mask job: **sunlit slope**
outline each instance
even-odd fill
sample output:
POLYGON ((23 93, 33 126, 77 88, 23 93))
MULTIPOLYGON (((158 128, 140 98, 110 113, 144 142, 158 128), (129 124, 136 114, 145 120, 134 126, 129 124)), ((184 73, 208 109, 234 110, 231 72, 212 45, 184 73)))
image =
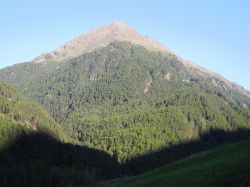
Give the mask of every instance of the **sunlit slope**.
POLYGON ((15 89, 0 81, 0 141, 0 145, 3 146, 6 144, 8 144, 17 137, 23 134, 34 132, 41 132, 49 134, 57 138, 62 140, 66 138, 60 125, 58 125, 50 115, 39 105, 29 101, 23 96, 15 89))

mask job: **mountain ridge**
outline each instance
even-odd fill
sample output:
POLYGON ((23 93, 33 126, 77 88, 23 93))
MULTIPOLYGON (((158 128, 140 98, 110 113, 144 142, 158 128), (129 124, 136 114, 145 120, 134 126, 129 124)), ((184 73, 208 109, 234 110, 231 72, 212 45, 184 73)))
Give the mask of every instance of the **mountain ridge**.
POLYGON ((230 80, 226 78, 222 75, 219 73, 213 71, 198 64, 192 63, 194 62, 187 61, 181 58, 181 62, 187 67, 195 70, 196 71, 200 72, 202 74, 206 74, 204 75, 210 76, 217 79, 218 80, 214 80, 213 78, 213 83, 216 87, 217 86, 221 85, 222 87, 226 86, 232 89, 237 91, 246 96, 250 99, 250 91, 244 87, 240 84, 230 80))
POLYGON ((143 36, 135 30, 121 21, 115 21, 110 24, 97 28, 91 30, 67 42, 60 47, 50 52, 44 53, 34 59, 33 58, 33 62, 38 63, 49 61, 63 61, 79 56, 85 53, 93 51, 106 46, 111 43, 117 41, 126 42, 130 42, 144 47, 150 50, 157 51, 161 52, 168 55, 169 54, 175 55, 186 67, 192 69, 197 72, 203 76, 209 76, 214 78, 213 83, 218 86, 235 90, 246 96, 250 99, 250 91, 239 84, 227 79, 220 74, 212 71, 202 66, 186 60, 179 56, 175 54, 169 49, 165 46, 159 42, 152 39, 147 36, 143 36))
POLYGON ((56 61, 62 61, 69 58, 76 57, 87 52, 90 52, 96 49, 107 46, 110 43, 117 41, 127 41, 136 44, 141 45, 151 50, 156 50, 164 52, 169 52, 169 50, 162 44, 146 36, 142 36, 136 31, 121 21, 114 21, 112 24, 106 25, 102 27, 93 29, 67 42, 56 50, 46 53, 39 56, 32 61, 39 63, 49 60, 56 61))

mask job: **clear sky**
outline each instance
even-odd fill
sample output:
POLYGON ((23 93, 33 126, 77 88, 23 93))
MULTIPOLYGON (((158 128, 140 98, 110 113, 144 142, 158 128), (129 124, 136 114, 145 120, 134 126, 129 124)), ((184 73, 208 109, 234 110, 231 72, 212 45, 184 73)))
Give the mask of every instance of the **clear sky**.
POLYGON ((163 43, 174 52, 184 58, 221 74, 225 77, 242 85, 246 88, 250 90, 250 0, 174 0, 170 1, 166 0, 104 0, 91 0, 87 1, 81 0, 72 0, 68 1, 60 0, 40 0, 42 1, 30 0, 0 0, 0 39, 1 43, 0 48, 1 53, 0 64, 0 68, 14 64, 30 60, 44 52, 50 51, 60 46, 69 40, 93 28, 108 24, 116 20, 121 20, 144 35, 147 35, 163 43))

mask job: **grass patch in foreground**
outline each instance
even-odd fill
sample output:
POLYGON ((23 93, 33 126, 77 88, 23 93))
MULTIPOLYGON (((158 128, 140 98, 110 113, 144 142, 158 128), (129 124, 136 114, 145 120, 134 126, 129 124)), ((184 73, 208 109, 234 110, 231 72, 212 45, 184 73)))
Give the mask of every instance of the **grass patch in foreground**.
POLYGON ((187 158, 171 164, 162 167, 152 171, 139 176, 124 180, 111 185, 109 186, 116 187, 149 187, 184 186, 250 186, 250 140, 242 142, 224 145, 217 148, 213 150, 197 154, 187 158))

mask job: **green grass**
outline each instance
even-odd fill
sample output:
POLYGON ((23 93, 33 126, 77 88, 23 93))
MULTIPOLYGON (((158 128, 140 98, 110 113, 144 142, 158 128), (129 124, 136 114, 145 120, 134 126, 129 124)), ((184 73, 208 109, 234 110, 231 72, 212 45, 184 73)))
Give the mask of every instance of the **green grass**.
POLYGON ((250 141, 244 141, 244 142, 229 144, 219 147, 211 151, 200 153, 179 161, 162 167, 153 171, 112 184, 109 186, 116 187, 149 187, 184 186, 250 186, 250 141))

